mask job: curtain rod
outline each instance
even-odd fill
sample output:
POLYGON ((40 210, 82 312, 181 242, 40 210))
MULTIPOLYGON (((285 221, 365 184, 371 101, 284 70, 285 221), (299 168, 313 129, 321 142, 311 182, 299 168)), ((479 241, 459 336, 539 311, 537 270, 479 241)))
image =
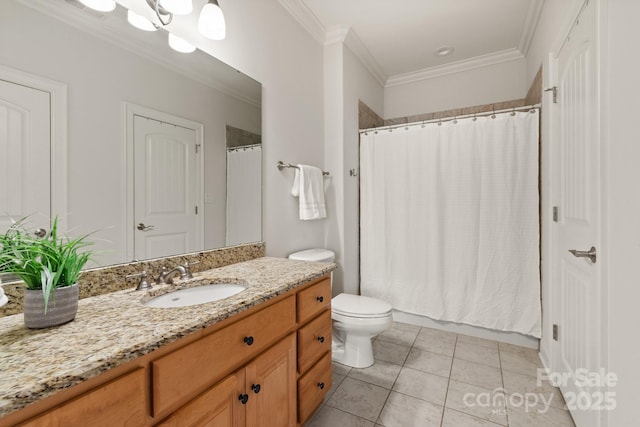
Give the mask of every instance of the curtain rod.
POLYGON ((364 129, 358 130, 360 134, 374 131, 387 130, 391 130, 399 128, 434 123, 440 123, 475 117, 492 116, 498 114, 520 111, 532 111, 540 108, 540 104, 534 104, 532 105, 524 106, 498 110, 493 110, 480 113, 473 113, 456 116, 450 116, 443 118, 420 121, 408 123, 403 123, 385 126, 364 129))
POLYGON ((261 147, 261 144, 259 143, 257 144, 245 145, 243 146, 227 147, 227 151, 234 151, 243 150, 261 147))

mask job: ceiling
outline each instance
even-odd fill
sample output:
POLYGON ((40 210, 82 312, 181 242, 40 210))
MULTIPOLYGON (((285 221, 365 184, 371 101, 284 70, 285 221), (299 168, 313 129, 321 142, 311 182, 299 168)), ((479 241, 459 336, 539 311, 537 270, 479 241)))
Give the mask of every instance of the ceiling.
POLYGON ((543 0, 397 0, 393 1, 373 0, 278 0, 320 43, 328 44, 341 39, 361 58, 381 83, 388 85, 409 79, 414 80, 424 78, 446 69, 463 69, 525 57, 542 8, 543 0), (443 46, 453 47, 453 52, 446 56, 439 56, 434 53, 443 46))

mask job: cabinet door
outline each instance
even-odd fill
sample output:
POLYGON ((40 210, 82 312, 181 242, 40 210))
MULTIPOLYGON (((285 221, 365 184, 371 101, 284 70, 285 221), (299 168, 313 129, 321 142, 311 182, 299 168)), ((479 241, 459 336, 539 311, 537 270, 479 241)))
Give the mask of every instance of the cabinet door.
POLYGON ((284 427, 296 425, 296 343, 295 334, 291 334, 257 358, 246 367, 246 392, 249 396, 246 408, 246 420, 247 426, 284 427))
POLYGON ((62 427, 83 426, 137 426, 144 425, 146 420, 145 375, 145 370, 140 368, 111 381, 88 392, 44 414, 21 425, 32 427, 47 427, 58 426, 62 427))
POLYGON ((158 425, 165 427, 240 427, 245 425, 245 409, 239 398, 244 392, 245 382, 244 369, 225 379, 196 398, 171 415, 171 416, 158 425))

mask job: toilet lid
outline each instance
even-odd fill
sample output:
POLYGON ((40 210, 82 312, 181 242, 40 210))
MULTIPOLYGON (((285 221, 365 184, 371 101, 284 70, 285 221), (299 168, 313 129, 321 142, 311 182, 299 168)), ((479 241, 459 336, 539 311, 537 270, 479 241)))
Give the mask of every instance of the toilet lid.
POLYGON ((389 303, 374 298, 356 295, 341 293, 332 299, 331 305, 333 311, 347 316, 370 317, 377 317, 391 313, 392 307, 389 303))

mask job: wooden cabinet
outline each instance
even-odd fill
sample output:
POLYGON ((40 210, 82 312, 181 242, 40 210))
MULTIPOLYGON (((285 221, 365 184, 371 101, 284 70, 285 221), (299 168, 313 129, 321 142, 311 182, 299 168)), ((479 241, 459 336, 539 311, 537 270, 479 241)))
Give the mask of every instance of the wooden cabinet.
POLYGON ((274 304, 178 350, 151 362, 153 401, 153 416, 161 416, 178 403, 211 385, 267 348, 295 327, 295 298, 291 296, 274 304))
POLYGON ((329 278, 325 278, 317 283, 302 290, 297 293, 297 315, 298 323, 302 324, 319 313, 325 310, 330 306, 331 298, 331 281, 329 278))
POLYGON ((144 369, 137 369, 132 372, 122 376, 85 393, 80 396, 20 425, 34 427, 56 427, 83 426, 88 425, 109 427, 116 426, 139 426, 144 425, 146 418, 146 398, 144 369))
POLYGON ((304 423, 309 417, 321 403, 326 393, 332 386, 331 359, 331 353, 326 353, 311 369, 302 376, 298 382, 299 417, 304 423))
POLYGON ((239 398, 244 392, 245 386, 244 369, 226 378, 175 412, 167 419, 160 423, 159 426, 166 427, 241 427, 245 425, 245 408, 239 398))
POLYGON ((257 358, 246 367, 246 382, 245 393, 249 395, 246 407, 246 426, 283 427, 292 427, 296 425, 297 412, 296 401, 296 334, 292 334, 257 358))
POLYGON ((301 425, 317 408, 331 386, 331 284, 329 276, 324 276, 249 309, 209 327, 52 396, 0 420, 0 426, 10 425, 71 427, 78 426, 194 426, 236 427, 241 426, 292 427, 301 425))
POLYGON ((203 393, 175 412, 170 417, 158 425, 164 427, 239 427, 243 426, 294 427, 296 420, 295 366, 296 362, 295 334, 291 334, 262 354, 244 368, 238 371, 203 393))
POLYGON ((320 405, 331 386, 331 335, 332 329, 330 303, 331 299, 331 283, 330 278, 324 278, 297 293, 297 306, 298 332, 297 355, 298 377, 297 387, 298 419, 299 425, 303 424, 320 405))

